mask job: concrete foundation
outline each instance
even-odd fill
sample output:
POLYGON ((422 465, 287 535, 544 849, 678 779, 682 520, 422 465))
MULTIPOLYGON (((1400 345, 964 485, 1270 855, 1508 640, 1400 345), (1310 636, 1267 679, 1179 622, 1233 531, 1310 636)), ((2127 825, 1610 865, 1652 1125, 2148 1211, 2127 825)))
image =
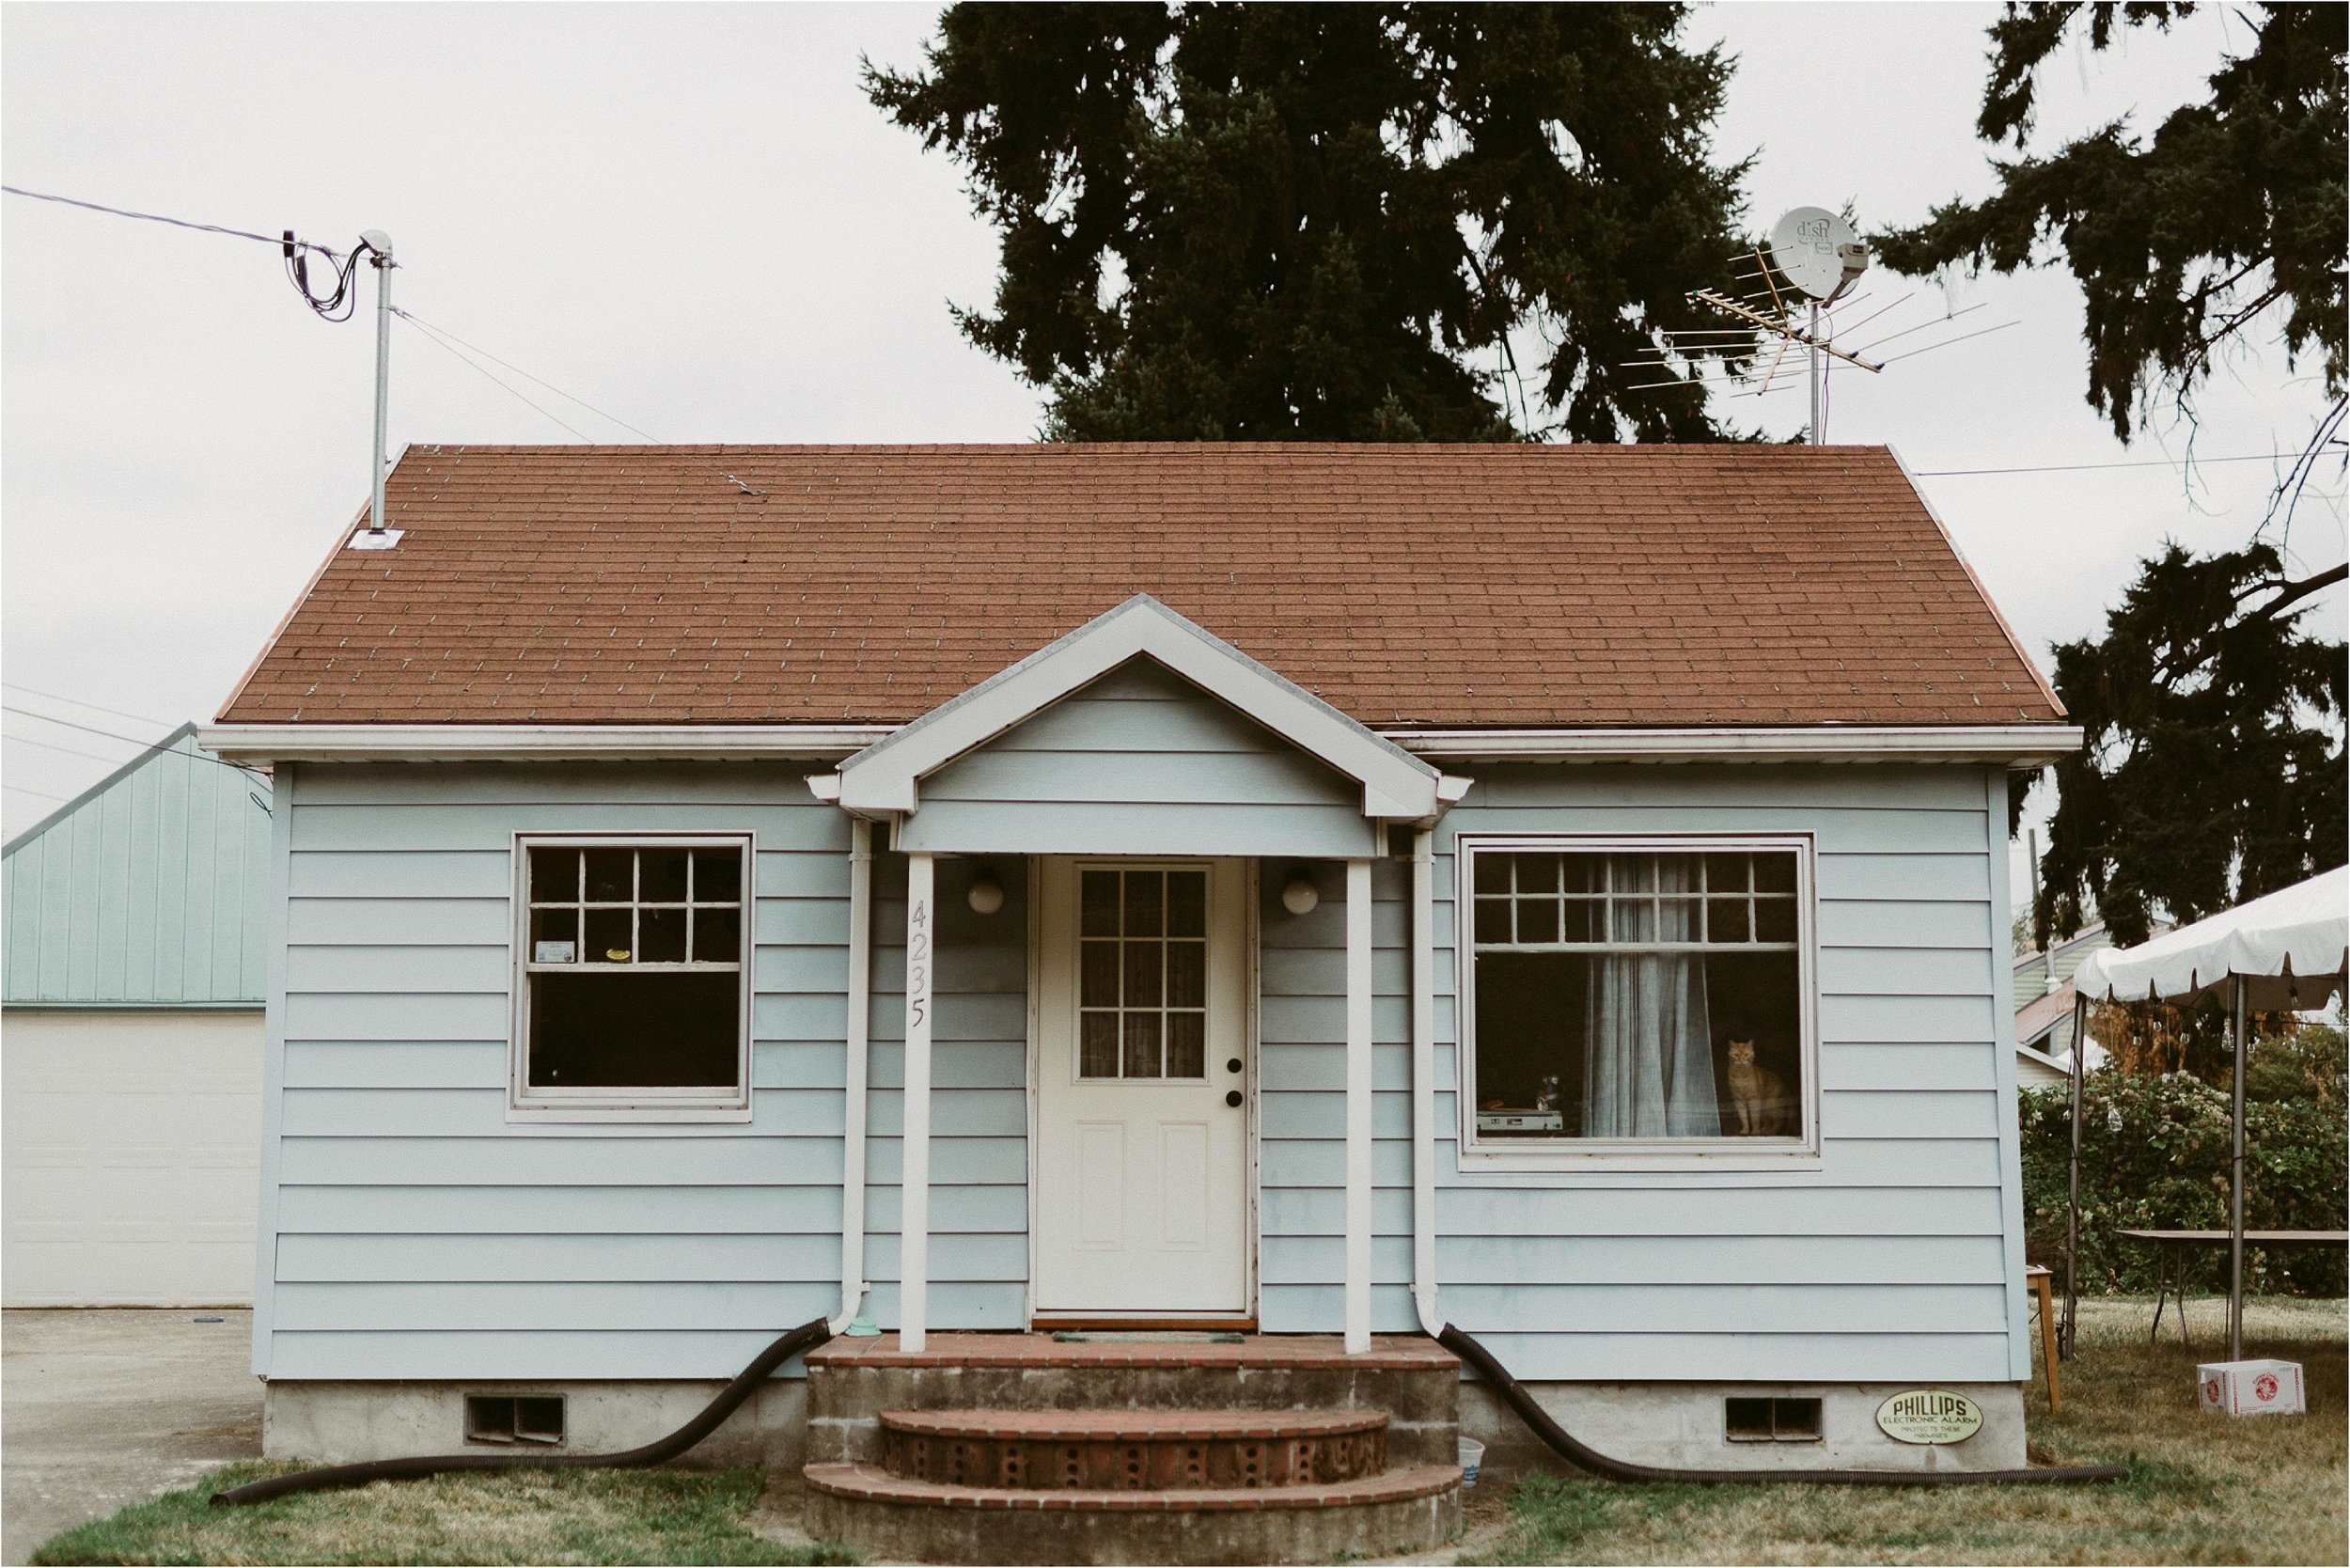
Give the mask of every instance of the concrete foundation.
MULTIPOLYGON (((2020 1385, 1941 1384, 1977 1401, 1986 1418, 1982 1431, 1961 1444, 1929 1447, 1899 1443, 1881 1433, 1873 1418, 1882 1400, 1915 1384, 1528 1384, 1561 1426, 1601 1451, 1630 1462, 1684 1467, 1755 1469, 1843 1467, 1926 1470, 2011 1468, 2026 1465, 2026 1412, 2020 1385), (1733 1443, 1725 1436, 1723 1401, 1744 1395, 1821 1398, 1823 1437, 1817 1442, 1733 1443)), ((463 1396, 469 1392, 565 1395, 568 1451, 611 1451, 650 1441, 682 1424, 716 1395, 720 1382, 520 1382, 491 1383, 273 1382, 266 1388, 263 1437, 267 1456, 322 1464, 494 1449, 464 1441, 463 1396)), ((775 1379, 681 1463, 710 1468, 756 1464, 779 1469, 829 1461, 871 1462, 879 1458, 879 1429, 870 1413, 885 1404, 1051 1408, 1073 1405, 1077 1380, 1050 1370, 972 1369, 918 1375, 901 1370, 873 1373, 874 1388, 857 1390, 856 1409, 809 1411, 806 1380, 775 1379)), ((1447 1463, 1452 1433, 1451 1410, 1431 1406, 1409 1377, 1352 1377, 1307 1372, 1264 1379, 1246 1392, 1250 1404, 1381 1405, 1395 1412, 1392 1438, 1399 1463, 1447 1463)), ((1484 1385, 1469 1379, 1458 1385, 1458 1433, 1487 1444, 1485 1466, 1496 1470, 1556 1466, 1559 1463, 1484 1385)), ((1137 1371, 1113 1379, 1095 1397, 1134 1407, 1184 1407, 1173 1375, 1137 1371)))
MULTIPOLYGON (((262 1450, 272 1459, 341 1463, 443 1453, 512 1451, 516 1446, 465 1441, 464 1397, 469 1394, 561 1395, 566 1400, 565 1438, 559 1452, 610 1452, 633 1448, 667 1435, 701 1411, 725 1385, 722 1381, 515 1381, 450 1383, 276 1381, 266 1385, 262 1450)), ((755 1465, 794 1469, 806 1462, 807 1403, 805 1379, 772 1379, 679 1464, 710 1469, 755 1465)))
MULTIPOLYGON (((2020 1384, 1933 1384, 1963 1394, 1981 1405, 1985 1421, 1975 1436, 1952 1445, 1922 1446, 1895 1441, 1879 1430, 1874 1416, 1883 1400, 1919 1384, 1636 1384, 1530 1383, 1525 1385, 1558 1422, 1575 1437, 1611 1458, 1661 1466, 1718 1469, 1861 1468, 1897 1470, 1980 1470, 2021 1467, 2027 1463, 2024 1401, 2020 1384), (1822 1439, 1803 1442, 1731 1442, 1725 1435, 1724 1400, 1762 1396, 1821 1399, 1822 1439)), ((1459 1388, 1460 1434, 1488 1444, 1484 1466, 1496 1470, 1559 1466, 1561 1463, 1488 1387, 1471 1379, 1459 1388)))

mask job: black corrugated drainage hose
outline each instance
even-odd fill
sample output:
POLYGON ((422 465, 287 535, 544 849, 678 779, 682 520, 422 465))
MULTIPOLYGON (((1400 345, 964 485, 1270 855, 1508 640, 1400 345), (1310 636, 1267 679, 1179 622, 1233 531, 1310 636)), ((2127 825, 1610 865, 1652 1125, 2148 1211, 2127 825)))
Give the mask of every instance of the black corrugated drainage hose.
POLYGON ((301 1492, 358 1486, 381 1480, 415 1479, 449 1472, 569 1468, 626 1468, 657 1466, 690 1450, 709 1435, 790 1357, 816 1347, 833 1336, 826 1321, 821 1318, 788 1332, 764 1350, 697 1415, 669 1435, 634 1450, 600 1454, 505 1451, 395 1459, 329 1466, 269 1478, 212 1495, 212 1505, 253 1504, 301 1492))
POLYGON ((2121 1466, 2056 1466, 2016 1469, 1911 1471, 1830 1469, 1708 1470, 1662 1467, 1627 1463, 1595 1451, 1565 1431, 1483 1345, 1449 1323, 1437 1337, 1439 1343, 1477 1370, 1532 1432, 1551 1449, 1579 1467, 1616 1481, 1638 1483, 1675 1482, 1704 1485, 1751 1483, 1916 1487, 1996 1483, 2080 1483, 2122 1480, 2129 1471, 2121 1466))

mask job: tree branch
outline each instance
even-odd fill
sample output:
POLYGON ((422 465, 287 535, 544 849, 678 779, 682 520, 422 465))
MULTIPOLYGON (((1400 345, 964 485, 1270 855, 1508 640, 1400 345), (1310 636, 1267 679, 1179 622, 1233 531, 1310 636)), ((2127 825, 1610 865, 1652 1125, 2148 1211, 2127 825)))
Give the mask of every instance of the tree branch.
POLYGON ((2350 576, 2350 561, 2295 583, 2275 584, 2280 590, 2280 597, 2246 613, 2248 619, 2272 617, 2286 606, 2323 589, 2350 576))

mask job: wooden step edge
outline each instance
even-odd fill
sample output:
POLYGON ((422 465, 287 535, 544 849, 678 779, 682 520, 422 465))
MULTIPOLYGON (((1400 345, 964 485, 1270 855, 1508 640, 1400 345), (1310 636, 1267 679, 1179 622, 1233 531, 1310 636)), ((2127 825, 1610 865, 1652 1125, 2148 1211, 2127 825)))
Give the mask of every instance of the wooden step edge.
POLYGON ((1201 1410, 1120 1409, 1026 1410, 969 1409, 884 1409, 877 1416, 883 1429, 916 1435, 979 1441, 1080 1442, 1274 1441, 1330 1436, 1382 1430, 1389 1424, 1390 1412, 1380 1408, 1337 1409, 1223 1408, 1201 1410))
POLYGON ((1219 1370, 1262 1372, 1395 1372, 1457 1375, 1460 1362, 1434 1341, 1419 1336, 1378 1336, 1368 1352, 1348 1356, 1337 1336, 1253 1336, 1235 1341, 1059 1341, 1040 1334, 959 1332, 932 1335, 924 1351, 902 1350, 894 1332, 870 1338, 838 1337, 807 1352, 806 1364, 811 1374, 875 1369, 1114 1369, 1133 1371, 1219 1370))
POLYGON ((1149 1491, 1142 1490, 1016 1489, 970 1487, 902 1479, 872 1465, 811 1465, 802 1471, 807 1485, 819 1492, 848 1499, 890 1505, 1010 1512, 1112 1513, 1191 1513, 1256 1512, 1370 1506, 1443 1495, 1459 1487, 1463 1472, 1453 1465, 1411 1466, 1343 1482, 1276 1487, 1149 1491))

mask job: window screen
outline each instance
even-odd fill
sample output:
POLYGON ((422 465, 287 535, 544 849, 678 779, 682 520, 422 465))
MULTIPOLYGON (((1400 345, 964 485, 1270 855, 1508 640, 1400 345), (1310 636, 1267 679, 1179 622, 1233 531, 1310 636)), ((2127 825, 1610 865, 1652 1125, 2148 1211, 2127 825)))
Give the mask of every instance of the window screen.
POLYGON ((1080 871, 1079 1076, 1086 1079, 1199 1079, 1205 1077, 1207 872, 1200 870, 1089 870, 1080 871))
POLYGON ((520 1080, 525 1101, 566 1103, 609 1099, 676 1098, 688 1104, 739 1098, 744 1090, 742 998, 747 843, 697 841, 620 843, 534 843, 526 845, 525 1051, 520 1080))
POLYGON ((1800 846, 1706 849, 1531 848, 1467 845, 1474 996, 1474 1137, 1479 1143, 1518 1145, 1559 1140, 1795 1139, 1804 1136, 1803 870, 1800 846))

